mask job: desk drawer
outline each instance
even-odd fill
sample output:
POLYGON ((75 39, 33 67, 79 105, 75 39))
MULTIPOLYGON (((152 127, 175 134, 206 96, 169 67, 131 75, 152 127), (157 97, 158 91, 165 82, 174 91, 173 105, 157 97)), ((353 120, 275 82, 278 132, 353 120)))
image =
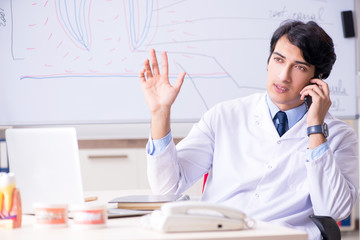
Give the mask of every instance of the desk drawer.
POLYGON ((147 188, 146 169, 146 163, 144 149, 135 149, 80 149, 80 159, 82 171, 84 188, 85 191, 94 190, 109 190, 128 189, 147 188))

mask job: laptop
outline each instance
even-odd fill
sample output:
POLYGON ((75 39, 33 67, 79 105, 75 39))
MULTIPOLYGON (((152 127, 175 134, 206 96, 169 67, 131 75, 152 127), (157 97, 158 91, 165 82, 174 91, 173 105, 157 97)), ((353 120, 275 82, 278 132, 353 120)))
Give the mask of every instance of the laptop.
POLYGON ((16 185, 20 190, 23 213, 28 214, 34 213, 33 206, 34 203, 48 203, 71 204, 76 204, 84 202, 84 198, 82 180, 77 140, 77 136, 75 128, 20 128, 16 129, 9 129, 5 131, 9 162, 9 170, 15 174, 16 185))
MULTIPOLYGON (((23 214, 34 214, 33 203, 77 204, 85 202, 83 188, 76 130, 70 127, 64 128, 21 128, 7 129, 5 133, 8 153, 10 172, 15 173, 16 185, 20 190, 23 214)), ((131 210, 108 207, 108 218, 146 215, 150 211, 131 210)))

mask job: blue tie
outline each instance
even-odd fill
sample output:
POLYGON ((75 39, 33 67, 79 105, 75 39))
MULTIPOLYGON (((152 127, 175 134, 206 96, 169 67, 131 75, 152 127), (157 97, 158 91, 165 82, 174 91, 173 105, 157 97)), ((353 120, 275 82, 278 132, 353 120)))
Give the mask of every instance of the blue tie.
POLYGON ((278 127, 277 125, 277 130, 280 136, 280 137, 286 132, 287 118, 286 113, 282 111, 279 111, 275 116, 275 118, 278 118, 279 122, 278 127))

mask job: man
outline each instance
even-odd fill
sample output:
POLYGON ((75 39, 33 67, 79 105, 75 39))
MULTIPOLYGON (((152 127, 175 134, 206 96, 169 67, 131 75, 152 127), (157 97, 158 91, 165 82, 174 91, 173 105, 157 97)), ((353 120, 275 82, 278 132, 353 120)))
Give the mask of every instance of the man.
POLYGON ((357 140, 353 130, 349 126, 333 117, 328 111, 331 105, 328 84, 320 78, 328 78, 336 58, 332 40, 315 22, 286 21, 275 31, 271 40, 266 89, 266 93, 252 95, 218 104, 203 115, 187 136, 175 147, 171 137, 170 124, 170 110, 184 80, 185 73, 181 73, 173 87, 168 81, 168 65, 166 53, 162 53, 162 68, 160 73, 154 49, 150 51, 151 67, 149 60, 145 60, 145 67, 140 73, 140 79, 145 98, 151 113, 151 138, 147 146, 148 156, 148 176, 152 190, 159 194, 182 193, 205 174, 209 173, 202 200, 221 203, 238 208, 254 219, 266 221, 306 231, 311 239, 320 239, 320 232, 307 216, 313 214, 330 216, 337 220, 347 217, 356 201, 358 185, 357 140), (312 97, 312 104, 308 107, 304 102, 306 97, 312 97))

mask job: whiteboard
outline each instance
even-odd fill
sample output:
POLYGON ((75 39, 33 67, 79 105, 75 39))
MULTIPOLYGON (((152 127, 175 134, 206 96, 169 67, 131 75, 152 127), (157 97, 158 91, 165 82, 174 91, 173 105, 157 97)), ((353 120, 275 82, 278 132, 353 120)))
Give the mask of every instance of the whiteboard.
POLYGON ((138 74, 151 48, 155 48, 157 52, 168 51, 171 82, 175 81, 177 75, 183 71, 187 72, 184 84, 172 109, 172 120, 176 122, 196 122, 204 112, 219 102, 247 95, 252 93, 265 91, 266 69, 270 38, 275 30, 284 19, 313 20, 320 24, 334 40, 337 60, 328 81, 333 104, 330 111, 338 117, 357 117, 356 98, 356 63, 355 38, 343 38, 340 11, 356 9, 353 0, 332 1, 320 0, 291 1, 287 0, 157 0, 120 1, 110 0, 36 0, 32 1, 18 0, 1 0, 0 8, 0 125, 78 124, 89 123, 136 123, 149 122, 150 116, 141 89, 138 74))

